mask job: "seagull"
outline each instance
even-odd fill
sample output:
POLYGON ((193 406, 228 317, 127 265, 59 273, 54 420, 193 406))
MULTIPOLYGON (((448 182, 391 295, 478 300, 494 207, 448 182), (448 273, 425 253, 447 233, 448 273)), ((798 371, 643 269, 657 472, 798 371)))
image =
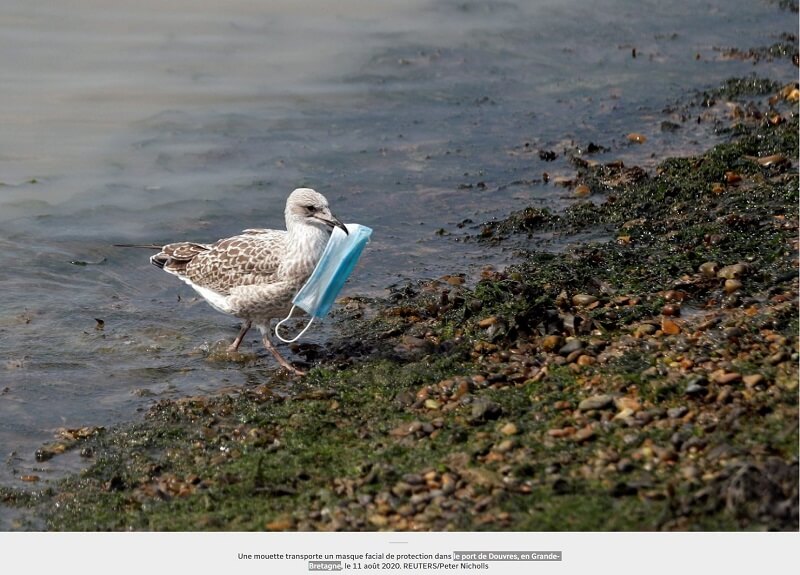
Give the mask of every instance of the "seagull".
POLYGON ((344 224, 331 213, 327 200, 323 195, 310 188, 297 188, 288 196, 285 208, 286 231, 267 229, 245 229, 239 235, 219 240, 211 244, 181 242, 164 245, 150 260, 153 265, 179 278, 193 288, 212 308, 243 320, 240 331, 228 348, 228 352, 235 352, 253 324, 261 332, 264 346, 275 358, 281 366, 298 375, 305 373, 290 364, 271 343, 269 333, 271 319, 286 316, 291 308, 291 300, 307 280, 316 266, 335 227, 348 231, 344 224))

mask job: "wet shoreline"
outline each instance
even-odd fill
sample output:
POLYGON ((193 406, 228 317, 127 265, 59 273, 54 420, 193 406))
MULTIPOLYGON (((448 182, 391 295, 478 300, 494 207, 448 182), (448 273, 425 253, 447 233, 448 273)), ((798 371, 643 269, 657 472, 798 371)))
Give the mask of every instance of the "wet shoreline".
POLYGON ((797 455, 797 88, 743 80, 737 92, 720 92, 709 110, 727 123, 731 141, 696 157, 664 159, 653 172, 575 155, 573 191, 585 185, 595 201, 579 201, 559 215, 531 207, 478 228, 470 239, 492 249, 509 244, 526 256, 503 272, 487 268, 474 286, 460 273, 397 287, 388 298, 348 298, 334 314, 340 334, 326 348, 297 346, 317 366, 305 379, 234 387, 215 394, 158 401, 139 424, 72 431, 42 449, 42 458, 79 452, 91 461, 87 470, 36 492, 2 488, 2 501, 25 512, 17 527, 63 530, 365 530, 593 530, 796 529, 798 513, 797 455), (608 242, 583 242, 560 254, 536 250, 542 235, 574 235, 599 226, 612 235, 608 242))
MULTIPOLYGON (((336 162, 346 160, 371 181, 409 189, 384 199, 387 215, 416 199, 429 208, 422 223, 410 220, 376 247, 370 261, 406 261, 398 276, 375 274, 338 304, 319 339, 291 346, 295 358, 314 368, 304 380, 291 379, 256 354, 237 364, 214 356, 212 345, 184 353, 220 322, 199 303, 180 330, 136 323, 143 311, 174 305, 175 292, 153 293, 130 287, 140 280, 121 271, 130 261, 106 266, 102 249, 80 254, 88 239, 66 234, 46 278, 63 286, 65 273, 77 289, 101 284, 105 307, 96 312, 93 293, 58 295, 89 321, 71 341, 91 361, 60 365, 52 393, 82 393, 68 378, 94 378, 118 395, 132 393, 145 416, 132 424, 65 426, 35 454, 11 453, 5 463, 15 485, 0 487, 0 523, 13 530, 687 530, 796 529, 798 516, 797 451, 797 85, 785 83, 785 67, 797 72, 796 37, 770 34, 766 47, 743 50, 712 48, 719 61, 752 62, 754 74, 729 81, 637 115, 642 131, 588 140, 606 128, 625 125, 630 103, 616 110, 615 97, 597 99, 602 122, 579 130, 581 137, 556 133, 552 122, 542 138, 528 138, 503 115, 485 145, 475 139, 497 103, 466 88, 458 97, 471 112, 456 112, 433 96, 426 114, 455 113, 468 140, 397 142, 356 155, 308 153, 291 171, 322 157, 316 175, 344 187, 349 182, 336 162), (426 254, 446 252, 453 245, 463 259, 426 262, 426 254), (124 347, 128 353, 117 374, 104 363, 124 347), (449 212, 453 198, 463 198, 462 212, 449 212), (372 166, 388 155, 387 173, 372 166), (430 233, 412 244, 418 227, 430 233), (464 162, 487 168, 463 172, 464 162), (657 154, 643 154, 658 139, 657 154)), ((410 51, 405 46, 370 64, 403 91, 407 81, 428 88, 431 71, 463 66, 455 51, 410 51)), ((178 152, 206 129, 202 118, 172 113, 143 125, 143 133, 174 120, 162 167, 179 174, 205 154, 178 152)), ((35 308, 4 317, 3 329, 38 341, 42 325, 65 320, 51 308, 35 308)), ((3 389, 8 408, 25 406, 23 383, 37 376, 29 355, 12 357, 4 367, 20 381, 3 389)), ((179 227, 214 231, 236 213, 219 200, 218 210, 187 212, 179 227)), ((236 143, 226 152, 224 138, 215 161, 240 174, 238 155, 254 152, 236 143)), ((113 224, 113 206, 91 211, 94 244, 113 224)), ((257 181, 236 191, 248 204, 260 202, 272 183, 257 181)), ((369 214, 366 190, 357 189, 347 205, 369 214)), ((12 244, 37 236, 11 221, 12 244)), ((593 99, 557 101, 554 116, 593 99)), ((242 119, 222 114, 218 119, 233 135, 242 119)), ((339 128, 332 128, 339 147, 358 144, 339 128)), ((47 402, 33 402, 26 417, 35 419, 47 402)), ((618 47, 640 62, 648 50, 618 47)), ((54 223, 49 216, 27 222, 37 229, 54 223)), ((80 210, 55 222, 81 221, 80 210)), ((650 49, 651 63, 664 55, 650 49)), ((161 195, 157 185, 143 195, 161 195)))

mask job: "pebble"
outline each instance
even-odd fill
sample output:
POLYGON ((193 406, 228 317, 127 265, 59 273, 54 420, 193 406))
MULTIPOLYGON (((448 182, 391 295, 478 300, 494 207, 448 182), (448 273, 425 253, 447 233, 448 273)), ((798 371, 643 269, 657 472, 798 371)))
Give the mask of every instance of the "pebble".
POLYGON ((501 406, 494 402, 484 398, 477 398, 473 404, 470 418, 469 418, 472 423, 481 423, 490 420, 498 419, 502 414, 503 411, 501 406))
POLYGON ((651 335, 657 331, 657 327, 655 325, 647 323, 643 323, 638 326, 633 334, 637 337, 641 337, 651 335))
POLYGON ((679 316, 681 308, 679 304, 667 304, 662 307, 661 313, 665 316, 679 316))
POLYGON ((602 394, 600 395, 596 395, 583 400, 579 404, 578 409, 581 411, 597 410, 609 408, 614 404, 614 397, 606 394, 602 394))
POLYGON ((578 339, 572 339, 567 341, 567 343, 559 349, 559 354, 563 356, 567 356, 576 351, 580 351, 585 347, 582 341, 578 339))
POLYGON ((368 521, 374 526, 379 528, 387 526, 389 521, 387 517, 383 515, 377 514, 373 514, 368 517, 368 521))
POLYGON ((705 387, 708 385, 708 378, 701 374, 696 374, 689 377, 687 381, 687 385, 695 385, 705 387))
POLYGON ((583 307, 588 306, 598 301, 598 297, 588 294, 576 294, 572 299, 572 304, 578 307, 583 307))
POLYGON ((711 374, 711 379, 715 382, 721 385, 728 385, 737 381, 740 381, 742 377, 740 373, 734 372, 726 372, 723 370, 717 370, 711 374))
POLYGON ((677 290, 667 290, 664 295, 665 300, 669 302, 681 302, 686 298, 687 294, 685 291, 677 290))
POLYGON ((719 392, 716 397, 716 402, 720 404, 725 404, 731 401, 733 393, 731 387, 724 387, 719 392))
POLYGON ((437 410, 441 408, 441 404, 438 400, 432 399, 426 399, 424 403, 425 408, 426 408, 430 410, 437 410))
POLYGON ((514 439, 505 439, 495 446, 495 451, 502 453, 506 453, 510 451, 515 445, 514 439))
POLYGON ((668 335, 676 335, 681 333, 681 328, 675 322, 671 320, 666 317, 662 317, 661 328, 664 333, 668 335))
POLYGON ((425 481, 421 474, 413 473, 407 473, 402 476, 402 480, 410 485, 422 485, 425 481))
POLYGON ((595 437, 595 433, 594 429, 590 426, 586 426, 575 432, 572 439, 576 442, 582 442, 587 441, 595 437))
POLYGON ((685 395, 698 395, 706 393, 706 388, 695 383, 688 383, 685 390, 685 395))
POLYGON ((515 424, 510 421, 501 427, 500 432, 505 435, 513 435, 517 434, 519 430, 515 424))
POLYGON ((678 419, 684 416, 689 411, 687 406, 677 406, 667 410, 667 414, 669 418, 674 419, 678 419))
POLYGON ((616 414, 612 419, 617 420, 626 421, 630 419, 635 413, 632 409, 628 408, 624 408, 616 414))
POLYGON ((731 294, 739 290, 743 286, 742 282, 737 279, 726 279, 724 283, 724 290, 727 294, 731 294))
POLYGON ((551 352, 558 348, 562 345, 563 340, 561 336, 555 335, 550 335, 545 337, 542 341, 541 346, 542 350, 546 352, 551 352))
POLYGON ((576 433, 575 427, 568 426, 563 428, 556 428, 550 429, 546 432, 550 437, 559 438, 570 436, 576 433))
POLYGON ((766 380, 762 374, 750 374, 752 375, 743 376, 743 381, 748 388, 753 388, 766 380))
POLYGON ((581 197, 585 197, 591 195, 591 189, 585 184, 581 184, 576 187, 574 192, 576 196, 581 197))
POLYGON ((646 142, 647 138, 643 134, 637 133, 631 133, 627 135, 627 139, 632 142, 635 143, 641 144, 645 142, 646 142))
POLYGON ((744 335, 744 331, 736 325, 731 327, 725 328, 722 332, 723 337, 730 340, 735 339, 744 335))
POLYGON ((596 358, 585 354, 582 354, 578 356, 576 363, 581 366, 587 366, 596 363, 596 358))
POLYGON ((718 270, 717 274, 716 274, 718 278, 733 279, 738 279, 745 275, 748 270, 747 264, 742 263, 739 263, 727 266, 726 266, 718 270))
POLYGON ((779 364, 785 361, 789 358, 787 353, 784 351, 780 351, 771 355, 766 359, 767 363, 774 366, 779 364))
POLYGON ((583 349, 579 349, 572 352, 566 356, 566 362, 569 363, 575 363, 579 357, 583 355, 583 349))
POLYGON ((455 491, 457 483, 453 475, 449 473, 443 473, 441 483, 442 483, 441 488, 443 494, 447 495, 451 494, 455 491))
POLYGON ((698 269, 701 274, 708 277, 716 277, 719 269, 719 263, 709 261, 704 263, 700 265, 698 269))
POLYGON ((641 408, 639 401, 633 398, 626 397, 615 398, 614 403, 617 409, 621 411, 629 409, 633 412, 639 411, 641 408))

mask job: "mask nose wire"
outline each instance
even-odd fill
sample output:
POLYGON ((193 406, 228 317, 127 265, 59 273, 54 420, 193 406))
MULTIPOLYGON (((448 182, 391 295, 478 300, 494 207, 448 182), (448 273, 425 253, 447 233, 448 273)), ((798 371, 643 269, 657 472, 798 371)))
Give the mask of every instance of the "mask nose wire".
POLYGON ((279 329, 282 324, 290 319, 297 305, 293 305, 287 317, 278 322, 275 328, 275 334, 278 339, 285 343, 292 343, 296 341, 305 334, 305 333, 310 327, 314 319, 313 315, 308 323, 298 335, 291 339, 286 339, 279 334, 279 329))

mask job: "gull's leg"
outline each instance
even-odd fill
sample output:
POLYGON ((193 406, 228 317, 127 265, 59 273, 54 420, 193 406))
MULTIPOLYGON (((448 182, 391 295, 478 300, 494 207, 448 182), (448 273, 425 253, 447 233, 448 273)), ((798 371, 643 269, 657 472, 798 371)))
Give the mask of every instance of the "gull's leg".
POLYGON ((263 335, 263 342, 265 347, 275 358, 281 366, 293 373, 300 376, 306 375, 305 373, 291 365, 277 350, 269 339, 269 333, 267 330, 263 335))
POLYGON ((237 336, 228 348, 228 352, 236 352, 246 334, 251 326, 251 322, 252 321, 248 320, 243 323, 241 328, 237 336))

